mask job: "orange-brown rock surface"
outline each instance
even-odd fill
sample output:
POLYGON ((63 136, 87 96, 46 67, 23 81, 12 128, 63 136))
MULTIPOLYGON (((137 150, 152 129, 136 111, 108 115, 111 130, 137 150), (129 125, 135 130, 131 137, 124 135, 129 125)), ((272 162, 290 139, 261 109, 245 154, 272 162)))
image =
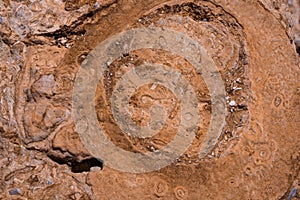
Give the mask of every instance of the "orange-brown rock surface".
MULTIPOLYGON (((277 199, 300 199, 300 71, 298 54, 300 50, 299 2, 295 0, 212 0, 205 1, 167 0, 87 0, 5 0, 0 2, 0 185, 0 199, 277 199), (192 109, 199 114, 199 120, 186 132, 195 134, 185 151, 165 166, 142 173, 133 173, 122 162, 125 158, 114 152, 95 152, 104 147, 96 143, 99 139, 89 135, 88 129, 81 131, 80 119, 74 117, 74 104, 77 104, 76 87, 82 88, 78 82, 91 83, 95 75, 88 74, 80 81, 81 69, 88 65, 94 58, 105 63, 102 74, 95 86, 93 101, 98 126, 111 143, 127 152, 142 154, 164 152, 164 146, 171 143, 182 126, 181 122, 193 120, 192 109), (157 39, 153 35, 153 45, 158 48, 139 48, 123 53, 115 59, 101 60, 101 54, 96 54, 97 47, 122 32, 126 33, 131 30, 172 30, 180 38, 163 35, 157 39), (113 101, 116 97, 124 95, 134 81, 142 82, 143 76, 157 76, 156 81, 136 87, 127 102, 129 116, 117 119, 119 109, 124 113, 123 104, 118 105, 113 101), (206 66, 203 71, 196 69, 188 50, 195 47, 175 47, 182 41, 196 41, 196 50, 202 57, 196 60, 206 66), (138 137, 126 126, 132 121, 140 127, 149 127, 156 132, 150 137, 138 137), (165 75, 166 79, 177 75, 185 87, 182 91, 176 87, 175 79, 169 82, 175 85, 173 90, 162 84, 164 70, 170 70, 175 73, 165 75), (224 102, 224 122, 219 129, 211 129, 212 119, 219 119, 213 107, 224 102), (213 86, 220 78, 224 92, 219 103, 214 96, 219 90, 213 86), (119 164, 115 167, 106 159, 110 155, 119 164), (187 98, 186 88, 192 88, 193 94, 187 98), (206 70, 212 70, 210 77, 206 76, 206 70), (149 63, 153 67, 139 69, 149 63), (175 44, 168 49, 168 44, 175 44)), ((88 97, 91 85, 86 84, 80 95, 88 97)), ((117 43, 115 47, 104 51, 109 55, 121 48, 117 43)), ((146 167, 152 168, 152 164, 142 163, 146 167)), ((180 143, 175 145, 175 149, 181 148, 180 143)), ((174 152, 167 152, 171 158, 174 152)), ((152 36, 149 32, 149 44, 152 36)))

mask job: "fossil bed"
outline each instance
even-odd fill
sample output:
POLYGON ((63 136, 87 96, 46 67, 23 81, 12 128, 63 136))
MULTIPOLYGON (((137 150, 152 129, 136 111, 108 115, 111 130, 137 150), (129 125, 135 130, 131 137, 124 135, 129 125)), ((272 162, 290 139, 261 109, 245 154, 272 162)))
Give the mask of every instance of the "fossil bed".
MULTIPOLYGON (((300 199, 300 78, 299 57, 300 47, 299 2, 295 0, 210 0, 203 1, 127 0, 0 0, 0 184, 0 199, 272 199, 300 199), (151 138, 139 138, 123 132, 118 125, 112 113, 110 98, 116 85, 127 72, 144 63, 157 63, 176 69, 189 83, 195 91, 200 118, 196 135, 188 149, 170 165, 156 171, 138 174, 121 172, 106 166, 87 149, 76 130, 72 112, 72 95, 78 71, 90 52, 106 39, 127 29, 157 27, 178 31, 192 38, 202 45, 215 64, 223 80, 226 94, 226 120, 216 144, 201 159, 197 156, 209 128, 213 105, 207 85, 203 78, 185 58, 162 49, 140 49, 126 53, 109 63, 98 84, 94 100, 98 123, 113 144, 127 151, 138 153, 153 152, 172 141, 180 123, 181 101, 167 88, 160 85, 146 84, 136 89, 131 95, 129 103, 132 110, 132 120, 142 127, 150 123, 152 105, 159 105, 167 111, 164 127, 151 138)), ((175 38, 165 38, 168 43, 175 38)))

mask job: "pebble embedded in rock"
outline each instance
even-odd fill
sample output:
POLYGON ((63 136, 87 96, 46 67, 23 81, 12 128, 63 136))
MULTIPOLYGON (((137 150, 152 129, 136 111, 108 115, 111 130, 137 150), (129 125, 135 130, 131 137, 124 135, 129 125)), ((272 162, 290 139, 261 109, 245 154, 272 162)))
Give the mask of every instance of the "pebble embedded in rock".
POLYGON ((233 107, 237 105, 235 101, 233 100, 229 102, 229 105, 233 107))
POLYGON ((16 188, 17 189, 13 189, 9 190, 9 194, 12 195, 17 195, 21 194, 21 193, 20 189, 16 188))

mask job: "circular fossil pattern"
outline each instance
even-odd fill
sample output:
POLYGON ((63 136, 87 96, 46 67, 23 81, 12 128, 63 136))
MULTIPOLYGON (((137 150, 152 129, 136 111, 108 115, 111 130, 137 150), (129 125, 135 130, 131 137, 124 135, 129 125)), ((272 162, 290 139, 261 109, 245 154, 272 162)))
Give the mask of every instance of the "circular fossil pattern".
MULTIPOLYGON (((283 167, 295 174, 293 167, 281 159, 283 157, 289 160, 287 155, 295 154, 295 142, 291 141, 289 149, 283 147, 288 136, 278 133, 279 121, 285 120, 293 128, 295 124, 288 122, 287 118, 277 118, 284 113, 279 110, 288 108, 294 91, 285 93, 278 91, 281 86, 293 85, 292 80, 288 83, 281 74, 285 73, 294 80, 300 74, 277 69, 278 64, 283 66, 284 62, 278 58, 280 49, 274 47, 281 46, 287 39, 283 31, 276 32, 277 36, 272 32, 279 24, 274 23, 272 16, 265 15, 257 20, 251 20, 262 29, 254 29, 250 23, 251 13, 264 12, 256 3, 235 3, 227 1, 215 3, 208 1, 181 2, 171 1, 157 6, 144 13, 138 20, 134 20, 116 35, 125 34, 133 30, 150 29, 147 36, 140 38, 139 42, 151 44, 157 40, 157 45, 128 50, 130 45, 124 47, 124 43, 119 42, 120 47, 110 48, 110 52, 118 48, 122 49, 114 59, 104 59, 102 75, 97 81, 98 85, 94 90, 95 105, 98 121, 97 125, 104 131, 105 137, 114 145, 121 147, 128 152, 145 155, 163 151, 165 146, 172 144, 184 116, 182 109, 182 101, 170 87, 156 82, 148 82, 149 78, 142 81, 139 75, 132 75, 139 66, 150 66, 143 68, 149 77, 156 73, 154 66, 166 66, 181 74, 194 91, 198 105, 199 120, 196 124, 198 128, 189 142, 188 148, 176 155, 169 166, 165 166, 157 172, 150 172, 148 176, 157 176, 161 173, 168 184, 169 191, 173 188, 174 193, 168 191, 163 197, 182 199, 186 198, 197 199, 200 193, 203 198, 212 199, 256 198, 260 199, 281 197, 287 188, 288 177, 279 169, 283 167), (225 122, 218 133, 217 141, 213 142, 205 152, 205 156, 199 156, 203 144, 207 144, 204 138, 209 136, 209 130, 212 124, 214 115, 213 109, 214 103, 212 89, 203 72, 193 71, 198 64, 187 58, 192 51, 186 51, 181 43, 173 43, 170 48, 161 48, 179 39, 175 35, 169 38, 169 34, 161 34, 162 38, 148 40, 153 32, 158 30, 166 30, 190 38, 205 50, 207 56, 204 59, 211 58, 213 65, 209 65, 210 70, 214 68, 215 74, 221 78, 221 84, 224 88, 223 99, 226 106, 225 122), (282 41, 275 40, 272 44, 266 42, 265 36, 281 37, 282 41), (112 112, 115 107, 127 115, 121 120, 115 120, 122 118, 112 112), (160 122, 154 132, 146 130, 152 122, 160 122), (121 103, 121 96, 115 97, 117 91, 125 92, 124 104, 121 103), (270 55, 267 49, 268 44, 272 46, 277 54, 270 55), (146 136, 132 130, 145 130, 146 136), (245 14, 237 13, 234 9, 240 10, 242 6, 245 14), (184 54, 176 51, 179 45, 184 54), (281 184, 269 181, 277 179, 281 184), (131 84, 136 86, 135 90, 131 89, 131 84), (275 178, 273 173, 274 169, 277 173, 275 178), (120 87, 128 83, 127 87, 120 87), (270 27, 263 26, 267 23, 270 27), (112 96, 116 101, 111 101, 112 96), (122 124, 122 120, 127 123, 122 124)), ((289 69, 299 70, 299 69, 285 65, 289 69)), ((212 83, 219 85, 216 77, 212 83)), ((291 135, 295 134, 295 129, 291 128, 291 135)), ((115 37, 110 35, 104 42, 115 37)), ((94 58, 99 58, 98 54, 92 54, 94 58)), ((162 81, 159 77, 157 82, 169 81, 167 79, 162 81)), ((203 56, 198 61, 203 63, 203 56)), ((292 48, 286 47, 292 53, 292 48)), ((124 167, 121 171, 128 170, 124 167)), ((103 61, 101 57, 98 62, 103 61)), ((158 164, 159 168, 163 166, 158 164)))
POLYGON ((180 199, 178 200, 184 199, 188 199, 188 191, 185 187, 181 186, 176 186, 178 187, 175 187, 174 191, 176 199, 180 199))
POLYGON ((155 196, 160 197, 164 197, 167 193, 169 189, 168 186, 167 182, 157 177, 154 177, 154 181, 153 192, 155 196))
POLYGON ((162 149, 152 153, 141 154, 135 153, 128 153, 112 144, 106 139, 96 122, 96 113, 94 99, 97 84, 109 62, 132 50, 149 48, 154 49, 165 49, 184 57, 195 66, 197 73, 203 77, 210 92, 211 100, 211 117, 210 126, 199 153, 201 158, 211 150, 217 141, 225 122, 225 91, 222 79, 212 61, 202 48, 196 42, 182 34, 166 29, 134 29, 113 37, 103 42, 90 53, 77 74, 73 96, 74 104, 74 118, 77 130, 86 146, 95 157, 99 157, 105 160, 108 166, 120 170, 131 172, 145 172, 159 169, 169 164, 181 155, 192 142, 197 130, 198 116, 198 105, 196 96, 193 89, 185 78, 183 78, 179 72, 173 72, 171 68, 150 64, 135 67, 133 71, 127 72, 118 83, 112 94, 111 100, 112 110, 115 120, 119 122, 119 126, 123 131, 139 137, 149 137, 157 132, 156 128, 151 127, 164 120, 158 115, 162 115, 158 106, 154 112, 150 125, 147 127, 139 128, 131 118, 128 107, 131 94, 139 87, 148 84, 152 84, 156 83, 164 86, 173 92, 180 102, 181 110, 181 122, 178 128, 178 134, 173 138, 172 142, 162 149))
MULTIPOLYGON (((193 2, 179 3, 174 1, 153 8, 122 31, 106 38, 89 53, 77 74, 73 96, 76 127, 85 145, 94 156, 103 158, 107 166, 125 172, 143 173, 157 170, 169 176, 169 187, 174 187, 175 198, 186 198, 187 190, 173 183, 177 176, 180 180, 187 178, 192 166, 196 166, 195 180, 199 174, 199 167, 212 172, 217 183, 214 187, 221 190, 220 194, 225 196, 234 191, 222 189, 222 182, 231 187, 241 187, 242 182, 249 179, 260 182, 267 172, 268 175, 278 156, 278 140, 272 138, 261 120, 248 112, 252 108, 255 88, 253 84, 254 76, 250 78, 251 70, 250 65, 254 66, 254 56, 247 33, 244 25, 220 6, 210 2, 193 2), (241 178, 235 171, 244 172, 241 178), (177 170, 175 166, 185 166, 177 170), (230 163, 239 163, 233 167, 230 163)), ((199 189, 205 193, 213 180, 205 172, 200 180, 206 183, 199 189)), ((276 95, 270 99, 275 109, 284 104, 283 95, 276 95)), ((189 184, 189 196, 193 197, 197 189, 189 184)), ((275 89, 277 84, 267 84, 265 89, 275 89)), ((280 77, 274 73, 274 78, 269 79, 274 83, 280 77)), ((276 194, 276 188, 268 188, 266 191, 276 194)), ((170 192, 163 195, 172 195, 170 192)))

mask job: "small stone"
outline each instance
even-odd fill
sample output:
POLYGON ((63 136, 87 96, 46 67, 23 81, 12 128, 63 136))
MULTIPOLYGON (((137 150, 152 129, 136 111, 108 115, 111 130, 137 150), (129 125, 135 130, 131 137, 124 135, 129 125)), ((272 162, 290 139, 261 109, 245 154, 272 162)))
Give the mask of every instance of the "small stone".
POLYGON ((65 45, 67 43, 67 39, 64 37, 62 37, 60 41, 61 44, 65 45))
POLYGON ((48 185, 52 185, 53 184, 51 180, 49 178, 47 182, 48 185))
POLYGON ((100 8, 99 7, 99 2, 97 2, 93 5, 94 9, 100 8))
POLYGON ((20 189, 16 188, 17 189, 13 189, 9 190, 9 194, 12 195, 17 195, 21 194, 21 193, 20 189))
POLYGON ((111 61, 107 61, 106 64, 108 68, 112 62, 111 61))
POLYGON ((101 171, 101 168, 97 166, 93 166, 95 167, 91 167, 90 170, 90 171, 94 172, 101 171))
POLYGON ((150 148, 151 151, 155 151, 156 150, 152 145, 150 148))
POLYGON ((233 100, 229 102, 229 105, 233 107, 237 105, 235 101, 233 100))
POLYGON ((4 24, 6 20, 6 18, 4 17, 0 17, 0 24, 4 24))
POLYGON ((297 188, 293 188, 290 193, 288 197, 288 200, 291 200, 297 193, 297 188))
POLYGON ((237 78, 236 82, 238 83, 242 83, 242 82, 241 78, 237 78))

